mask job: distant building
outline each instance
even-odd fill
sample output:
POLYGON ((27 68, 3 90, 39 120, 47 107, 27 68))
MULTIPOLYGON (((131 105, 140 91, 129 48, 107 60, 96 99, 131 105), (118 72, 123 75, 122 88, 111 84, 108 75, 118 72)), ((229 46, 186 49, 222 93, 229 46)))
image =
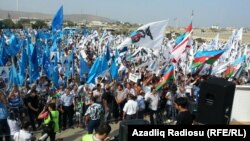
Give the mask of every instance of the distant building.
POLYGON ((103 22, 99 21, 91 21, 89 24, 90 27, 102 27, 106 26, 103 22))
POLYGON ((211 28, 212 29, 217 29, 218 31, 219 27, 220 26, 215 25, 212 25, 211 28))

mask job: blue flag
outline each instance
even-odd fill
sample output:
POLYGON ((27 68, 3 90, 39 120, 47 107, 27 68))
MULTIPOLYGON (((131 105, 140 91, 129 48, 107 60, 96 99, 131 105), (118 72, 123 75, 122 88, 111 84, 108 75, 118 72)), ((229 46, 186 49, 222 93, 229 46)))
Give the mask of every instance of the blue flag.
POLYGON ((52 47, 50 49, 51 52, 55 52, 57 48, 57 43, 58 42, 54 41, 52 47))
POLYGON ((44 53, 43 58, 43 66, 42 64, 43 70, 44 72, 47 77, 51 80, 52 78, 52 74, 53 70, 52 66, 53 67, 51 62, 49 58, 46 54, 47 53, 44 53))
POLYGON ((73 62, 74 64, 73 59, 73 50, 70 55, 67 57, 65 65, 66 65, 66 68, 65 75, 67 78, 68 80, 71 76, 72 73, 73 75, 73 70, 72 66, 73 68, 73 62), (69 69, 72 68, 72 69, 72 71, 69 69))
POLYGON ((177 45, 185 38, 186 34, 187 33, 184 33, 182 34, 176 38, 175 43, 175 45, 177 45))
POLYGON ((109 46, 107 44, 106 49, 105 57, 108 62, 111 57, 110 56, 109 46))
POLYGON ((19 85, 20 83, 16 68, 15 67, 13 63, 12 66, 10 70, 9 77, 9 81, 10 79, 9 84, 9 88, 10 90, 13 86, 14 85, 19 85))
POLYGON ((119 78, 118 73, 118 66, 116 65, 116 61, 113 61, 111 65, 110 73, 113 79, 118 80, 118 76, 119 78))
POLYGON ((23 48, 22 50, 22 54, 21 59, 19 66, 19 71, 21 75, 25 77, 26 75, 26 69, 28 66, 28 57, 26 51, 27 50, 23 48))
POLYGON ((89 67, 87 63, 82 57, 80 54, 80 77, 82 78, 84 74, 89 72, 89 67))
POLYGON ((0 66, 5 66, 7 62, 9 57, 8 57, 5 46, 4 39, 1 38, 0 41, 0 66))
POLYGON ((45 51, 44 52, 46 56, 50 56, 50 50, 48 44, 46 44, 45 51))
POLYGON ((108 64, 107 60, 105 56, 103 56, 101 61, 101 65, 102 66, 98 67, 99 72, 98 70, 98 74, 100 74, 107 70, 108 68, 108 64))
POLYGON ((52 31, 58 30, 62 29, 63 21, 63 6, 61 6, 59 10, 57 12, 52 21, 52 31))
POLYGON ((19 43, 17 37, 16 39, 15 35, 12 35, 9 41, 9 47, 6 48, 6 51, 8 55, 13 56, 17 56, 15 55, 19 52, 22 42, 19 43))
POLYGON ((59 85, 58 84, 59 76, 58 67, 58 63, 57 54, 55 57, 55 61, 53 69, 53 75, 52 79, 54 86, 54 87, 58 87, 59 85))
POLYGON ((37 51, 36 47, 34 47, 33 50, 32 54, 30 58, 30 82, 32 82, 36 80, 38 79, 36 78, 38 78, 40 74, 39 73, 39 68, 38 64, 37 51))
POLYGON ((93 69, 91 68, 88 79, 87 83, 95 83, 95 78, 99 75, 105 73, 106 70, 107 72, 108 68, 108 63, 105 56, 100 57, 102 58, 98 58, 98 61, 97 59, 93 66, 93 69))
POLYGON ((87 83, 89 84, 90 83, 95 83, 95 77, 96 77, 98 73, 98 69, 100 69, 101 64, 101 60, 98 56, 98 59, 97 57, 94 63, 91 67, 90 71, 89 71, 87 83))

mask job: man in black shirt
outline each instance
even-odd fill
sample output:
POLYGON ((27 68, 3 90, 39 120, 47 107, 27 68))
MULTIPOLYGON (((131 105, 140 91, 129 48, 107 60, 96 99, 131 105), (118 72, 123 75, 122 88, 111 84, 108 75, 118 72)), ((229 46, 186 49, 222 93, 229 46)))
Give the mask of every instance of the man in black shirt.
POLYGON ((30 95, 27 99, 27 104, 30 121, 34 132, 35 130, 36 132, 35 119, 37 119, 39 110, 38 106, 38 102, 39 103, 37 94, 36 90, 32 90, 30 95))
POLYGON ((188 103, 187 98, 181 97, 176 99, 174 105, 175 103, 175 107, 179 112, 177 116, 176 117, 176 121, 177 119, 176 125, 192 125, 193 121, 193 117, 190 112, 189 113, 187 106, 188 108, 188 103))
POLYGON ((109 85, 106 85, 105 88, 104 92, 102 96, 104 109, 105 110, 105 114, 104 119, 105 117, 105 122, 109 122, 110 121, 107 121, 111 119, 112 103, 114 102, 113 99, 114 99, 112 93, 111 93, 109 85))

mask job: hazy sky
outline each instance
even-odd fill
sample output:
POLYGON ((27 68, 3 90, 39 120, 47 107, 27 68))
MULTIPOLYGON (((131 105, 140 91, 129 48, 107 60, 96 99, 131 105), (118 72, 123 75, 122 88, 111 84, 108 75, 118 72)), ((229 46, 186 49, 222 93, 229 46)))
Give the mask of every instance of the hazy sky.
POLYGON ((236 27, 250 27, 250 0, 0 0, 0 9, 9 10, 17 10, 17 1, 19 1, 18 7, 19 11, 37 12, 44 13, 54 14, 63 3, 65 14, 89 14, 101 16, 116 20, 122 21, 126 21, 134 23, 146 23, 166 19, 170 20, 169 24, 173 26, 184 26, 190 23, 190 17, 193 9, 194 12, 193 26, 199 27, 215 25, 223 26, 236 27))

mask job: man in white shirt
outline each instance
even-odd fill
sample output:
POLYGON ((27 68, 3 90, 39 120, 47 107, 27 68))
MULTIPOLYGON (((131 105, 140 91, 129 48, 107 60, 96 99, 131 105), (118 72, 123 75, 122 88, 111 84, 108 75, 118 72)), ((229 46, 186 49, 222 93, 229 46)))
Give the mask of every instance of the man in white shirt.
POLYGON ((11 135, 10 133, 10 135, 13 137, 16 132, 19 132, 21 124, 20 120, 17 118, 17 113, 13 113, 15 112, 12 110, 11 111, 9 114, 9 116, 7 120, 10 130, 11 135))
POLYGON ((25 121, 23 124, 23 125, 22 129, 18 132, 15 133, 13 138, 14 140, 15 141, 24 141, 31 140, 32 136, 31 133, 28 132, 28 128, 30 124, 28 123, 30 122, 25 121))
POLYGON ((134 95, 135 97, 135 92, 133 88, 132 88, 130 83, 126 83, 128 84, 126 85, 127 87, 125 90, 125 91, 128 95, 129 93, 134 95))
POLYGON ((152 88, 152 92, 146 97, 145 98, 146 100, 149 104, 150 117, 150 121, 152 125, 156 124, 155 120, 156 122, 156 120, 158 108, 160 98, 155 88, 152 88))
POLYGON ((100 104, 102 104, 102 98, 103 92, 102 88, 100 84, 97 84, 96 88, 97 89, 93 91, 93 96, 97 98, 97 101, 96 102, 100 104))
POLYGON ((186 94, 186 92, 185 87, 181 86, 179 88, 179 92, 177 94, 177 98, 183 97, 187 97, 186 94))
POLYGON ((128 94, 128 100, 125 105, 123 109, 123 119, 125 119, 125 116, 127 120, 136 119, 136 114, 139 108, 138 107, 138 103, 134 100, 135 98, 136 97, 132 94, 128 94))

